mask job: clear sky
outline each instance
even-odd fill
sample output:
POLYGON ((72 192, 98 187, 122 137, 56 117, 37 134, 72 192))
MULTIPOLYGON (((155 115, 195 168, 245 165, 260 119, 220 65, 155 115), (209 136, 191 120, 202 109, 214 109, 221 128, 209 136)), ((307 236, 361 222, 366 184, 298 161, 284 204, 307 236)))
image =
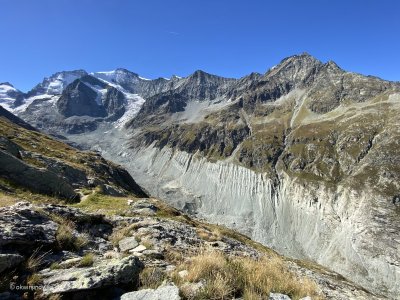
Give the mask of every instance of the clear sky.
POLYGON ((323 61, 333 60, 344 69, 370 75, 374 75, 390 80, 400 80, 400 0, 282 0, 278 1, 256 0, 237 1, 233 0, 141 0, 0 0, 0 82, 8 81, 25 92, 45 77, 62 70, 84 69, 90 72, 111 70, 122 66, 147 78, 170 77, 173 73, 185 77, 197 69, 227 77, 241 77, 253 71, 262 73, 285 57, 305 51, 323 61))

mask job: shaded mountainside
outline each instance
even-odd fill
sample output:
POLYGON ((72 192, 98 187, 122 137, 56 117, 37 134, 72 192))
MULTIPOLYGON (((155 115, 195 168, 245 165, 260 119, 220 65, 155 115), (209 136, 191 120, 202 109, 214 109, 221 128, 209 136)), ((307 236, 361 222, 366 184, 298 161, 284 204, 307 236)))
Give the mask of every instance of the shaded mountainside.
POLYGON ((11 113, 7 110, 0 106, 0 117, 4 119, 6 119, 15 124, 28 130, 34 131, 38 131, 35 128, 20 118, 11 113))
POLYGON ((0 116, 0 169, 1 181, 0 188, 5 190, 12 189, 13 184, 29 190, 50 195, 56 195, 71 201, 79 201, 78 191, 83 188, 98 187, 108 194, 121 194, 132 193, 143 198, 147 194, 140 188, 125 169, 106 160, 96 153, 90 152, 82 152, 68 145, 53 139, 39 132, 8 112, 0 116))

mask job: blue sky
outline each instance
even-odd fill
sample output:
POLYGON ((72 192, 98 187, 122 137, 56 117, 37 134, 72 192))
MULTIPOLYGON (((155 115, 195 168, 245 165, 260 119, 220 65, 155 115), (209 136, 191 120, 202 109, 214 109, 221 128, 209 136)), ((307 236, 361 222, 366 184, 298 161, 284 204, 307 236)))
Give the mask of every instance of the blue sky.
POLYGON ((198 69, 228 77, 241 77, 253 71, 264 72, 285 57, 306 51, 322 61, 333 60, 345 69, 390 80, 400 80, 400 0, 364 0, 342 1, 322 0, 284 1, 248 0, 244 1, 210 0, 195 1, 161 0, 132 1, 118 0, 0 0, 0 82, 8 81, 24 91, 28 90, 45 77, 62 70, 84 69, 88 71, 102 71, 123 67, 148 78, 169 77, 173 74, 185 76, 198 69))

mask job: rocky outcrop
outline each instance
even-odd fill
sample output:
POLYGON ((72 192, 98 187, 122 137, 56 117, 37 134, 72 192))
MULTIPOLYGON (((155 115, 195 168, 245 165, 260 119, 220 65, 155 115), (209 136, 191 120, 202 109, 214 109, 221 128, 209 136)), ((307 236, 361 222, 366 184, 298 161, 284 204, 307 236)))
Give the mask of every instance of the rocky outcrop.
POLYGON ((0 223, 2 230, 0 233, 0 249, 3 251, 7 249, 13 251, 19 251, 22 253, 30 252, 37 247, 47 247, 55 242, 55 236, 58 226, 56 223, 49 218, 32 209, 32 205, 26 202, 19 202, 13 206, 0 208, 0 223))
POLYGON ((4 151, 0 150, 0 176, 36 192, 51 195, 55 195, 73 202, 78 197, 71 185, 67 183, 64 179, 57 174, 51 171, 34 167, 25 163, 21 160, 11 155, 4 151))
POLYGON ((269 296, 269 300, 290 300, 292 299, 288 296, 283 294, 277 293, 271 293, 269 296))
POLYGON ((122 259, 112 259, 100 262, 100 263, 92 267, 86 268, 73 268, 66 270, 45 270, 40 273, 43 279, 43 294, 46 296, 52 294, 56 294, 68 292, 69 293, 78 291, 95 289, 109 287, 120 284, 124 284, 134 282, 143 266, 135 256, 130 256, 122 259))

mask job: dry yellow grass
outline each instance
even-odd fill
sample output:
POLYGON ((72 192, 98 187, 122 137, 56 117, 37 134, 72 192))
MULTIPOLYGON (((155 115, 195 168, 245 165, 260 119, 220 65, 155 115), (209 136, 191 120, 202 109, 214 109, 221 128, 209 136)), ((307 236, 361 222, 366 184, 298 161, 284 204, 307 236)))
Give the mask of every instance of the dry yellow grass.
POLYGON ((306 278, 296 276, 288 270, 283 261, 278 257, 264 257, 258 260, 250 258, 236 257, 230 257, 220 252, 213 252, 203 252, 182 263, 178 268, 173 277, 175 281, 179 286, 183 286, 187 282, 204 282, 204 287, 195 295, 189 294, 185 294, 185 289, 182 289, 183 296, 187 299, 229 299, 233 297, 242 297, 247 300, 258 299, 266 299, 271 292, 281 293, 289 295, 293 299, 299 299, 306 296, 310 296, 314 299, 321 299, 317 286, 314 282, 306 278), (188 270, 187 276, 183 278, 176 274, 181 270, 188 270))
POLYGON ((89 239, 83 234, 76 234, 75 229, 75 223, 71 220, 66 219, 56 214, 48 214, 51 219, 55 222, 59 224, 56 234, 56 240, 59 248, 61 249, 78 251, 87 245, 89 239))
POLYGON ((143 289, 155 289, 161 285, 167 277, 165 272, 159 268, 157 267, 147 267, 143 269, 139 275, 140 284, 140 288, 143 289))
POLYGON ((18 198, 17 200, 15 197, 5 194, 1 192, 0 193, 0 207, 3 207, 10 206, 18 202, 18 198))
POLYGON ((50 252, 50 251, 44 253, 40 253, 40 248, 36 249, 35 249, 31 255, 27 260, 25 263, 25 265, 26 269, 33 272, 37 271, 38 267, 42 265, 45 258, 50 252))
POLYGON ((212 231, 208 230, 201 227, 200 227, 198 228, 197 228, 196 232, 199 237, 200 238, 206 241, 212 242, 216 241, 220 241, 222 239, 222 235, 219 229, 218 228, 214 228, 212 231))
POLYGON ((115 246, 117 246, 119 242, 120 241, 124 238, 130 236, 132 236, 132 232, 137 228, 137 225, 135 224, 131 224, 131 225, 124 227, 116 229, 115 229, 109 237, 109 241, 115 246))

